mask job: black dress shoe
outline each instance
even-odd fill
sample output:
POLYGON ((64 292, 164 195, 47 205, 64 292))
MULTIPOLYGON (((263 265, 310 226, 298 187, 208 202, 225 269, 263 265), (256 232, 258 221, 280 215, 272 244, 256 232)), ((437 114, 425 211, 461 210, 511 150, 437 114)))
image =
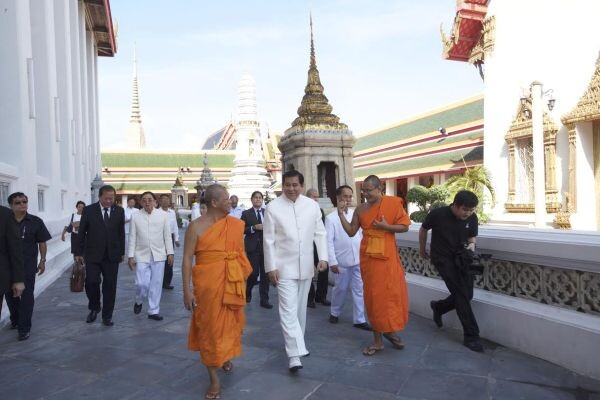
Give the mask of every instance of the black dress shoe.
POLYGON ((139 314, 141 312, 142 308, 142 304, 140 304, 134 303, 134 309, 133 307, 134 313, 135 314, 139 314))
POLYGON ((246 296, 246 303, 250 303, 252 299, 252 297, 250 296, 246 296))
POLYGON ((465 346, 469 349, 476 352, 484 352, 484 348, 479 339, 472 339, 468 340, 464 340, 464 345, 465 346))
POLYGON ((86 321, 87 323, 91 323, 95 321, 97 317, 98 312, 93 310, 91 310, 88 315, 86 321))
POLYGON ((113 326, 114 324, 115 323, 111 320, 113 319, 104 319, 103 317, 102 324, 105 326, 113 326))
POLYGON ((307 303, 307 307, 314 308, 316 308, 316 304, 315 301, 310 301, 307 303))
POLYGON ((18 323, 16 322, 11 322, 10 328, 8 329, 12 330, 16 329, 18 327, 18 323))
POLYGON ((339 319, 338 317, 331 315, 329 317, 329 321, 330 323, 334 323, 334 324, 338 323, 339 319))
POLYGON ((21 341, 27 340, 30 336, 30 332, 19 332, 18 336, 18 340, 21 341))
POLYGON ((330 306, 331 304, 331 302, 326 299, 325 299, 321 301, 316 301, 319 303, 320 303, 325 306, 330 306))
POLYGON ((158 314, 150 314, 152 315, 148 315, 148 319, 153 319, 151 320, 159 321, 163 320, 163 317, 158 314))
POLYGON ((261 301, 260 304, 261 307, 268 309, 272 309, 273 307, 273 305, 267 301, 261 301))
POLYGON ((433 320, 434 322, 437 326, 439 328, 443 327, 442 316, 442 314, 437 310, 436 305, 437 301, 431 301, 430 304, 430 308, 432 309, 433 313, 433 320))
POLYGON ((163 289, 171 290, 175 288, 174 287, 173 285, 165 285, 167 286, 163 286, 163 289))
POLYGON ((361 323, 352 325, 356 328, 357 328, 368 331, 372 331, 372 329, 370 325, 366 322, 361 323))

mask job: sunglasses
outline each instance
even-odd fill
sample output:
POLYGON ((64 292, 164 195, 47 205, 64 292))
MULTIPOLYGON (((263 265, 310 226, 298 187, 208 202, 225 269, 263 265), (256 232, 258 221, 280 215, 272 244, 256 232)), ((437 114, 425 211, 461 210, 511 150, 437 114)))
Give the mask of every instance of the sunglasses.
POLYGON ((16 205, 27 204, 28 202, 28 200, 21 200, 19 201, 14 201, 13 204, 16 205))

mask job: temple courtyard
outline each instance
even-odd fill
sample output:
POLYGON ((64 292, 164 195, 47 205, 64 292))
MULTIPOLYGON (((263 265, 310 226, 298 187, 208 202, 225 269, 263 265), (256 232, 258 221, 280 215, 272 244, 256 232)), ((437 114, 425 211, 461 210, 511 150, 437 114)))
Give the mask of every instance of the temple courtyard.
MULTIPOLYGON (((437 329, 431 320, 412 315, 406 330, 401 335, 406 344, 405 350, 395 350, 388 344, 384 351, 369 358, 361 354, 361 348, 369 344, 372 334, 352 327, 350 302, 337 325, 328 322, 329 308, 321 305, 308 310, 306 341, 311 354, 302 360, 305 367, 293 376, 288 371, 277 309, 268 310, 258 306, 258 287, 252 302, 246 309, 247 325, 244 334, 243 356, 234 360, 234 370, 226 376, 222 371, 222 399, 302 400, 407 399, 487 399, 600 400, 600 383, 534 357, 485 341, 485 354, 473 353, 461 345, 461 331, 437 329)), ((125 264, 121 264, 113 328, 103 326, 99 318, 92 324, 86 324, 87 300, 84 293, 70 293, 68 284, 69 270, 37 298, 30 340, 22 342, 16 340, 17 333, 6 326, 0 330, 0 385, 4 399, 200 399, 208 386, 208 375, 196 354, 186 348, 189 314, 183 307, 180 269, 182 248, 177 248, 174 290, 162 292, 161 313, 165 318, 159 322, 146 319, 147 304, 140 315, 133 314, 134 275, 125 264)), ((277 305, 276 291, 271 288, 271 301, 277 305)))

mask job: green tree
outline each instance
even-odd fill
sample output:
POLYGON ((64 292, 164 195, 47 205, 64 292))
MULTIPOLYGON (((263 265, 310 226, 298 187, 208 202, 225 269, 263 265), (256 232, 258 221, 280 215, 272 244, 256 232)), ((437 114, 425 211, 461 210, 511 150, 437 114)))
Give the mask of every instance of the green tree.
POLYGON ((442 206, 446 205, 446 200, 448 196, 448 191, 446 187, 439 185, 434 185, 429 188, 419 185, 410 188, 407 194, 407 201, 411 203, 415 203, 420 210, 410 213, 410 219, 416 222, 422 222, 430 210, 442 206))
POLYGON ((454 176, 447 180, 445 184, 448 191, 449 201, 452 201, 456 193, 462 190, 468 190, 476 194, 480 200, 479 204, 476 210, 478 217, 481 222, 486 222, 489 220, 489 216, 484 212, 485 195, 488 194, 491 201, 492 208, 496 202, 494 187, 493 187, 490 171, 483 166, 476 166, 471 168, 467 167, 463 174, 454 176))

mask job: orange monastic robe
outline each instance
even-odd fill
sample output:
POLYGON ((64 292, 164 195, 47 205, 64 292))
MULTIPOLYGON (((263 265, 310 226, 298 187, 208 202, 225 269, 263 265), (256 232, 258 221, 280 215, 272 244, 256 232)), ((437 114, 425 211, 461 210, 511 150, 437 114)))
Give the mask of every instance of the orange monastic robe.
POLYGON ((197 240, 195 252, 196 264, 192 269, 192 279, 196 306, 192 314, 188 342, 188 348, 193 351, 199 351, 203 364, 209 367, 221 367, 223 363, 241 354, 241 337, 245 322, 244 309, 245 303, 246 278, 251 274, 252 268, 245 254, 243 240, 244 222, 234 217, 226 216, 213 225, 197 240))
POLYGON ((395 332, 403 329, 408 320, 408 296, 404 271, 399 256, 394 233, 374 228, 372 223, 384 216, 388 223, 395 224, 410 225, 410 220, 403 207, 401 199, 397 197, 383 196, 379 204, 372 207, 360 216, 360 223, 363 233, 360 250, 360 266, 364 289, 364 301, 368 318, 374 330, 378 332, 395 332))

